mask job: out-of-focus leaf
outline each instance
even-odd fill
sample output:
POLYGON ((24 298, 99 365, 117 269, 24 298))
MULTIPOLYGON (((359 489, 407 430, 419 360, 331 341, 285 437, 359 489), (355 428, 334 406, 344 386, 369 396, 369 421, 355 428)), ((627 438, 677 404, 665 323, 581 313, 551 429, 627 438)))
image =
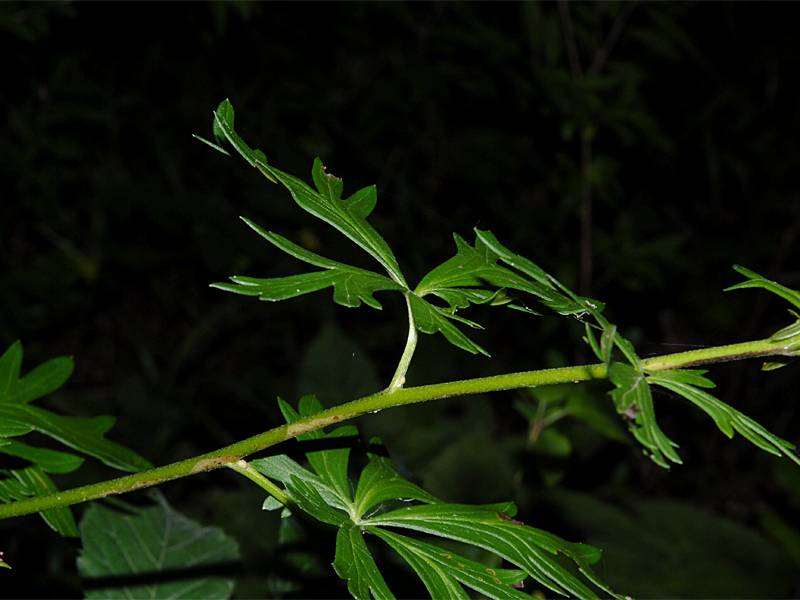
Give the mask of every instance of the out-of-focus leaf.
POLYGON ((800 530, 792 526, 776 512, 771 509, 761 509, 759 519, 761 527, 781 544, 796 565, 800 566, 800 530))
POLYGON ((618 418, 615 417, 611 408, 599 403, 598 399, 579 389, 573 393, 569 394, 563 408, 565 413, 579 420, 610 439, 624 443, 628 438, 618 418))
POLYGON ((535 452, 553 457, 564 458, 568 457, 572 451, 572 445, 569 437, 551 427, 542 431, 538 438, 534 447, 535 452))
POLYGON ((331 321, 323 325, 306 351, 299 369, 297 379, 297 396, 313 393, 324 400, 327 405, 334 405, 375 392, 381 387, 374 363, 362 347, 331 321))
POLYGON ((791 597, 797 568, 774 542, 761 534, 736 522, 702 510, 686 502, 642 499, 603 501, 593 496, 556 489, 544 493, 550 506, 567 522, 576 527, 589 542, 603 548, 603 560, 597 567, 612 586, 635 598, 742 598, 791 597))
POLYGON ((234 580, 224 576, 204 573, 193 574, 192 569, 201 570, 227 566, 239 559, 238 543, 218 528, 203 526, 172 509, 163 498, 159 498, 158 505, 141 508, 131 506, 127 514, 95 504, 89 507, 81 520, 80 527, 83 548, 77 562, 79 571, 87 586, 86 597, 91 599, 116 598, 229 598, 234 588, 234 580), (113 585, 113 578, 122 578, 124 582, 117 586, 113 585), (127 579, 141 579, 141 583, 129 583, 127 579), (112 578, 103 585, 101 581, 106 578, 112 578))

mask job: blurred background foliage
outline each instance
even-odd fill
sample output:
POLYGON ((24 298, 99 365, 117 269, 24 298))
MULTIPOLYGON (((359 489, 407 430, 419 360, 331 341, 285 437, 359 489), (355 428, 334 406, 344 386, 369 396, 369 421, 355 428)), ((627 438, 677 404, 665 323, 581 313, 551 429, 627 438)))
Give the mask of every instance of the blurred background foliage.
MULTIPOLYGON (((0 3, 0 38, 4 57, 0 136, 0 345, 23 339, 30 365, 62 353, 76 356, 76 375, 49 403, 68 414, 115 414, 114 437, 161 464, 226 444, 281 422, 274 399, 314 391, 329 406, 379 388, 389 380, 404 340, 404 307, 387 294, 384 311, 348 311, 322 294, 268 306, 206 287, 235 273, 265 276, 295 273, 299 266, 258 239, 236 217, 243 214, 328 256, 363 262, 356 249, 297 209, 284 192, 239 161, 227 159, 191 139, 192 132, 208 135, 212 110, 224 96, 235 102, 238 128, 280 168, 305 177, 316 154, 352 189, 376 182, 380 196, 374 219, 412 281, 452 253, 451 230, 466 236, 475 225, 494 230, 506 244, 607 304, 610 316, 646 355, 765 336, 787 322, 782 306, 756 291, 723 296, 721 289, 735 280, 729 265, 738 262, 799 288, 798 239, 800 232, 800 110, 791 84, 800 68, 797 5, 673 3, 206 4, 0 3)), ((621 591, 641 597, 796 597, 800 592, 800 474, 789 465, 766 458, 738 439, 727 442, 704 417, 666 395, 655 398, 663 429, 682 444, 685 465, 666 472, 642 457, 613 419, 603 385, 448 400, 364 417, 359 423, 365 436, 380 435, 401 471, 450 501, 518 501, 524 521, 606 549, 600 572, 621 591)), ((210 525, 223 526, 243 548, 236 596, 305 597, 346 594, 330 568, 334 541, 327 532, 260 512, 261 494, 248 483, 221 472, 162 487, 173 506, 210 525)), ((425 335, 408 379, 414 384, 585 361, 578 328, 553 316, 533 317, 483 308, 475 316, 489 327, 477 340, 493 354, 493 360, 463 354, 425 335)), ((0 594, 7 597, 74 597, 82 594, 74 566, 76 549, 33 519, 0 523, 0 548, 16 570, 3 576, 0 594)), ((722 398, 795 443, 800 442, 796 367, 765 375, 752 363, 713 368, 722 398)), ((113 475, 98 464, 58 480, 65 487, 113 475)), ((400 564, 388 580, 402 594, 405 579, 400 564)))

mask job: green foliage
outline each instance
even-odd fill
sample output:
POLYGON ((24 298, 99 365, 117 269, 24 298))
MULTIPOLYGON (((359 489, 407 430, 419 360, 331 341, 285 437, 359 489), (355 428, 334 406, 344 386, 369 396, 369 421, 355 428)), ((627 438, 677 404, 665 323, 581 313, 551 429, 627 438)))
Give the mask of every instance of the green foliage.
MULTIPOLYGON (((280 278, 262 279, 234 276, 231 284, 214 284, 221 289, 268 300, 280 300, 334 286, 334 301, 345 306, 381 306, 374 294, 380 291, 401 291, 408 302, 410 327, 425 333, 441 333, 452 344, 471 353, 489 354, 462 332, 457 323, 479 330, 481 326, 457 313, 473 305, 502 305, 532 313, 518 295, 531 296, 554 312, 584 320, 586 343, 606 368, 614 407, 644 451, 659 467, 682 462, 675 443, 663 432, 657 421, 651 385, 674 391, 708 413, 729 438, 736 430, 761 449, 800 462, 791 445, 701 389, 714 386, 700 371, 679 370, 649 373, 634 346, 604 315, 603 303, 577 294, 533 262, 504 246, 490 231, 477 230, 474 245, 455 234, 456 254, 424 275, 416 287, 410 289, 388 244, 367 221, 377 202, 374 187, 361 190, 342 200, 343 182, 326 171, 319 159, 315 159, 311 174, 316 189, 269 165, 263 152, 251 149, 235 132, 233 107, 226 99, 214 114, 214 133, 218 143, 228 142, 251 164, 271 180, 283 184, 301 208, 330 224, 368 253, 385 269, 385 276, 324 258, 245 219, 248 225, 279 249, 324 271, 280 278), (429 301, 432 296, 445 305, 429 301)), ((561 553, 572 559, 591 583, 608 591, 590 572, 587 558, 563 541, 544 543, 549 535, 513 522, 512 515, 480 507, 446 504, 399 477, 386 462, 371 454, 353 496, 348 473, 348 447, 306 453, 314 473, 283 454, 253 463, 261 473, 284 483, 294 506, 319 521, 337 528, 335 569, 356 599, 393 597, 362 536, 371 533, 393 547, 420 577, 432 595, 465 596, 462 585, 491 597, 503 596, 482 577, 475 579, 481 567, 473 564, 455 570, 426 544, 375 527, 404 528, 481 547, 510 562, 550 590, 565 595, 588 597, 593 591, 546 555, 561 553), (424 503, 394 510, 380 508, 383 502, 402 499, 424 503), (376 505, 380 514, 367 516, 364 512, 376 505)), ((548 426, 571 411, 562 405, 554 417, 543 403, 534 413, 518 406, 532 421, 533 440, 544 454, 563 457, 571 452, 570 440, 548 426)), ((736 269, 749 280, 730 289, 762 286, 800 307, 800 294, 740 267, 736 269)), ((572 402, 571 412, 614 438, 620 433, 604 416, 572 402)), ((280 400, 283 416, 290 422, 323 411, 312 396, 303 396, 298 413, 280 400)), ((357 434, 350 426, 299 437, 331 443, 357 434)), ((787 340, 786 354, 794 353, 800 320, 771 337, 775 341, 787 340)), ((414 349, 412 337, 400 365, 405 369, 414 349)), ((514 591, 498 577, 493 585, 504 585, 506 597, 514 591)), ((558 472, 544 472, 546 480, 557 482, 558 472)), ((266 501, 265 508, 278 508, 275 499, 266 501)))
MULTIPOLYGON (((34 431, 44 434, 76 450, 98 459, 108 465, 121 470, 136 471, 150 467, 150 463, 130 449, 107 439, 104 434, 113 426, 115 419, 108 416, 91 418, 64 416, 31 404, 61 387, 73 372, 73 360, 68 357, 52 358, 21 377, 23 353, 21 342, 14 342, 0 358, 0 453, 22 460, 22 468, 0 469, 0 502, 8 502, 38 495, 47 495, 58 491, 49 474, 62 474, 72 472, 81 466, 83 458, 66 452, 32 446, 16 439, 34 431)), ((70 510, 64 506, 41 512, 47 524, 63 535, 77 537, 79 533, 70 510)))
POLYGON ((717 426, 727 437, 732 438, 735 431, 763 450, 777 456, 786 456, 800 466, 800 458, 795 453, 793 444, 776 436, 754 421, 700 388, 713 388, 715 384, 703 376, 707 371, 699 370, 670 370, 652 374, 647 379, 649 384, 656 385, 670 390, 688 400, 705 412, 713 419, 717 426))
POLYGON ((218 528, 203 526, 171 508, 163 497, 155 495, 158 504, 145 507, 125 506, 124 510, 116 510, 98 505, 90 506, 81 520, 80 527, 83 549, 77 561, 79 571, 86 585, 86 599, 134 598, 188 598, 225 599, 230 597, 235 584, 231 578, 207 572, 215 568, 228 567, 240 557, 237 542, 218 528))
POLYGON ((299 246, 277 234, 266 231, 254 223, 242 218, 250 227, 281 250, 307 263, 327 269, 323 271, 281 278, 261 279, 235 276, 231 278, 234 284, 212 284, 216 288, 249 296, 256 296, 263 300, 277 301, 295 297, 333 286, 335 303, 349 307, 358 307, 363 302, 373 308, 380 309, 381 305, 374 297, 375 291, 390 290, 404 290, 402 286, 382 275, 326 259, 299 246))
MULTIPOLYGON (((399 475, 385 457, 369 452, 367 462, 353 486, 349 477, 349 457, 357 432, 354 427, 344 426, 327 433, 319 431, 297 437, 300 442, 328 443, 331 449, 304 452, 312 471, 284 454, 252 461, 252 466, 265 475, 285 484, 291 499, 290 510, 299 510, 319 521, 337 528, 334 569, 347 583, 351 594, 358 599, 394 598, 382 575, 364 538, 365 534, 380 538, 399 554, 419 576, 433 598, 446 597, 467 597, 462 585, 492 598, 526 597, 514 588, 529 575, 546 588, 559 594, 585 598, 597 595, 589 583, 609 593, 608 588, 595 576, 590 567, 601 555, 597 549, 567 542, 553 535, 514 520, 516 509, 512 503, 489 505, 462 505, 443 502, 399 475), (409 530, 482 548, 518 567, 511 570, 497 569, 477 563, 443 548, 396 532, 391 529, 409 530), (571 559, 588 581, 584 581, 562 565, 555 557, 559 554, 571 559), (402 506, 409 502, 419 503, 412 506, 402 506)), ((314 396, 303 396, 296 411, 284 401, 278 401, 288 423, 321 412, 322 406, 314 396)), ((265 507, 277 507, 269 501, 265 507)))
POLYGON ((395 256, 388 244, 367 220, 376 205, 377 193, 374 186, 368 186, 343 199, 343 184, 341 179, 327 172, 319 158, 315 159, 311 173, 315 188, 269 164, 264 153, 249 147, 234 130, 234 108, 226 98, 214 112, 213 131, 217 144, 197 138, 228 155, 220 144, 228 143, 250 164, 271 180, 285 186, 299 207, 341 232, 380 264, 389 277, 322 257, 244 218, 248 225, 277 248, 302 261, 326 270, 278 278, 231 277, 232 283, 215 283, 212 287, 265 300, 283 300, 334 286, 334 302, 347 307, 358 307, 363 303, 378 309, 382 307, 373 294, 379 291, 400 291, 406 295, 413 327, 426 334, 440 333, 453 345, 474 354, 490 354, 462 332, 457 323, 481 330, 480 325, 456 313, 472 304, 501 305, 528 312, 533 312, 511 294, 520 292, 531 295, 547 307, 561 314, 584 314, 583 299, 567 297, 557 289, 553 279, 530 261, 515 255, 502 246, 491 232, 476 230, 477 236, 474 246, 455 234, 457 254, 429 272, 413 290, 408 286, 395 256), (436 296, 448 306, 441 306, 428 301, 424 296, 436 296))
MULTIPOLYGON (((461 325, 480 330, 482 326, 458 313, 475 305, 504 306, 536 315, 525 303, 528 296, 554 312, 583 322, 586 343, 602 364, 564 369, 575 374, 579 369, 609 380, 611 403, 647 456, 662 467, 681 462, 674 443, 657 423, 652 385, 679 395, 707 413, 728 438, 737 432, 764 451, 800 463, 792 445, 705 391, 715 386, 700 370, 649 368, 634 346, 604 314, 605 304, 578 294, 530 260, 504 246, 491 231, 476 229, 474 243, 454 234, 456 253, 423 276, 415 288, 408 285, 391 247, 368 220, 376 206, 377 192, 371 185, 343 198, 344 184, 315 158, 311 172, 312 186, 272 166, 262 151, 250 147, 234 129, 234 107, 225 99, 213 114, 214 142, 202 141, 227 155, 226 144, 272 182, 284 185, 298 206, 340 232, 382 266, 383 274, 332 260, 243 218, 249 227, 281 251, 320 270, 271 279, 234 275, 229 283, 212 284, 218 289, 270 301, 284 300, 333 287, 333 301, 341 306, 383 308, 375 294, 400 291, 408 306, 409 338, 395 377, 387 389, 354 403, 390 398, 404 385, 404 375, 416 347, 416 332, 439 333, 453 345, 474 354, 489 354, 462 331, 461 325)), ((491 598, 525 598, 525 579, 531 578, 546 591, 570 597, 591 598, 600 593, 616 596, 591 568, 602 556, 594 547, 565 540, 517 520, 514 503, 475 505, 447 502, 405 478, 375 447, 355 457, 359 431, 349 424, 327 432, 320 428, 298 436, 304 460, 281 454, 252 461, 252 467, 226 454, 193 466, 229 466, 273 493, 262 504, 264 511, 280 510, 286 524, 298 516, 335 530, 334 570, 357 600, 394 598, 392 582, 376 559, 375 547, 380 541, 417 575, 432 597, 467 598, 474 593, 491 598), (265 476, 285 486, 283 491, 265 476)), ((128 507, 126 515, 99 507, 88 509, 79 532, 71 513, 64 505, 42 511, 42 516, 57 532, 84 538, 79 570, 94 584, 87 597, 124 595, 229 597, 234 581, 207 575, 219 562, 239 558, 236 543, 219 530, 204 528, 175 512, 160 498, 158 506, 144 509, 128 507), (186 574, 174 573, 185 566, 199 570, 186 574)), ((73 370, 69 358, 53 359, 21 378, 22 347, 17 342, 0 359, 0 452, 24 464, 0 471, 0 501, 7 502, 58 492, 48 474, 74 472, 84 459, 71 453, 29 446, 15 439, 36 430, 118 469, 134 470, 150 466, 143 458, 103 437, 114 420, 63 417, 30 404, 61 386, 73 370)), ((624 440, 619 424, 579 393, 550 397, 534 392, 538 404, 517 403, 517 409, 530 420, 527 451, 534 447, 539 456, 564 459, 572 453, 572 439, 551 425, 568 416, 579 420, 611 439, 624 440)), ((296 410, 279 398, 279 408, 288 424, 324 419, 329 423, 364 413, 325 411, 314 395, 303 395, 296 410)), ((800 353, 800 316, 797 321, 765 340, 777 344, 755 356, 781 354, 790 358, 800 353)), ((800 293, 741 267, 735 269, 748 279, 728 289, 762 287, 800 308, 800 293)), ((793 553, 797 548, 796 530, 767 511, 762 518, 777 539, 793 553)), ((489 440, 462 438, 460 442, 485 455, 489 440)), ((582 140, 592 142, 594 128, 588 115, 580 125, 582 140)), ((562 476, 559 471, 543 469, 546 482, 553 486, 562 476)), ((434 385, 411 389, 408 402, 432 399, 413 395, 434 385)), ((300 551, 293 556, 307 567, 315 561, 300 551)), ((446 396, 462 382, 448 382, 446 396)), ((275 588, 291 589, 291 581, 282 581, 275 588)), ((503 375, 473 381, 499 380, 503 375)))

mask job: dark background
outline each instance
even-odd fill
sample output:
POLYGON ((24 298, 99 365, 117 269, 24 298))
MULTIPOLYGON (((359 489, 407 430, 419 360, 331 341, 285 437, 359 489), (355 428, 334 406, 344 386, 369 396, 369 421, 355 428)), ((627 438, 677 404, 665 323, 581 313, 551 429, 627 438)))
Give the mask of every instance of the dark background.
MULTIPOLYGON (((783 304, 758 291, 721 293, 739 279, 729 266, 740 263, 797 289, 800 222, 800 106, 794 85, 800 66, 797 4, 597 3, 587 4, 266 4, 5 3, 0 6, 2 68, 0 150, 0 346, 22 339, 28 368, 59 354, 75 355, 77 368, 68 385, 46 402, 66 414, 116 414, 113 436, 160 465, 221 446, 281 422, 274 399, 315 391, 328 406, 380 388, 390 379, 405 337, 404 306, 386 293, 383 312, 335 307, 328 292, 270 305, 208 288, 234 273, 273 277, 305 269, 252 234, 236 217, 247 216, 330 257, 370 266, 343 238, 298 209, 283 189, 271 184, 241 160, 226 158, 190 138, 191 132, 210 137, 211 112, 225 96, 235 104, 239 132, 282 170, 307 178, 317 154, 350 190, 376 182, 380 198, 373 218, 412 282, 453 253, 452 231, 468 236, 479 225, 575 287, 607 302, 607 313, 646 355, 765 337, 790 321, 783 304)), ((646 460, 635 445, 607 439, 579 420, 566 419, 553 426, 571 452, 530 444, 528 420, 512 406, 532 396, 517 391, 394 410, 358 420, 364 435, 380 435, 402 472, 449 500, 464 502, 518 501, 525 522, 606 548, 599 572, 622 592, 641 597, 796 597, 800 592, 800 476, 790 462, 773 460, 738 437, 729 442, 704 415, 674 397, 655 397, 662 428, 679 443, 685 464, 666 471, 646 460)), ((260 512, 261 493, 248 482, 217 472, 161 488, 174 506, 204 523, 222 526, 241 543, 237 597, 343 595, 346 591, 332 572, 333 536, 310 528, 302 545, 282 549, 276 538, 278 516, 260 512)), ((471 314, 488 328, 474 336, 494 357, 474 357, 424 335, 408 379, 414 384, 588 361, 574 322, 484 308, 471 314)), ((3 596, 73 597, 83 593, 73 565, 77 549, 31 517, 0 524, 0 546, 16 570, 0 574, 3 596)), ((752 362, 713 368, 718 396, 794 443, 800 442, 796 366, 765 374, 752 362)), ((57 481, 64 488, 114 475, 90 460, 80 471, 57 481)), ((419 594, 399 566, 388 561, 389 584, 400 594, 419 594)), ((605 386, 582 389, 607 406, 605 386)))

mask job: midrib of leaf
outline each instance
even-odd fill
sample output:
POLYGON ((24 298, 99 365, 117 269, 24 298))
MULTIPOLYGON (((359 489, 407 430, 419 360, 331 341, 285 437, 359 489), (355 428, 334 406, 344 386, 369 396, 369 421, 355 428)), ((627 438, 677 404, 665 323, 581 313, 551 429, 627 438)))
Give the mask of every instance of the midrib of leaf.
POLYGON ((379 241, 377 232, 364 220, 360 222, 352 217, 345 209, 338 204, 341 200, 331 199, 332 196, 326 197, 312 189, 303 181, 270 165, 265 165, 266 169, 287 188, 304 210, 330 224, 345 235, 379 262, 395 282, 407 289, 409 288, 401 272, 398 264, 388 244, 379 241), (296 195, 302 192, 306 196, 302 202, 296 195), (320 202, 318 198, 322 198, 325 202, 320 202))
MULTIPOLYGON (((553 558, 544 554, 542 549, 531 545, 530 541, 521 536, 521 532, 513 528, 521 525, 507 524, 493 520, 484 520, 471 516, 469 524, 458 520, 441 515, 405 516, 401 514, 402 510, 384 514, 369 520, 367 524, 375 526, 393 526, 410 529, 481 547, 502 557, 521 568, 525 569, 536 579, 554 591, 583 598, 592 598, 596 595, 570 573, 555 562, 553 558), (517 544, 513 544, 505 537, 500 532, 517 540, 517 544), (439 523, 443 527, 435 527, 434 523, 439 523), (520 552, 519 547, 524 547, 525 552, 520 552)), ((581 571, 588 575, 586 571, 581 567, 581 571)))

